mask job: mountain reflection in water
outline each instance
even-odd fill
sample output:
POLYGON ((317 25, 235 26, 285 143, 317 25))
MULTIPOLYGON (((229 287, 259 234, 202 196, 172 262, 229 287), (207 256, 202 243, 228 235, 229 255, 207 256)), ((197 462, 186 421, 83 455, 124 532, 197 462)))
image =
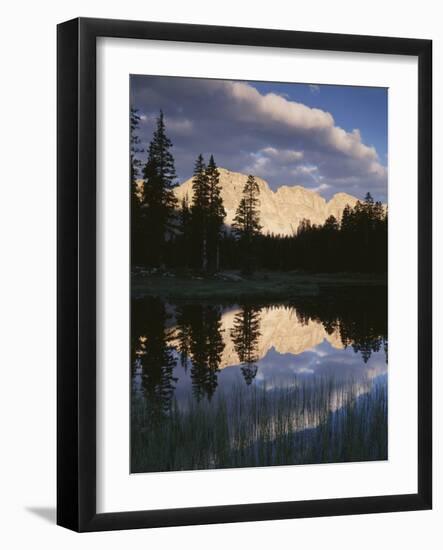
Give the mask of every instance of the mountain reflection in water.
POLYGON ((249 304, 170 304, 155 298, 134 299, 132 307, 132 358, 131 471, 136 472, 387 459, 387 321, 385 301, 371 298, 363 301, 326 299, 319 305, 306 300, 296 304, 253 305, 249 304))

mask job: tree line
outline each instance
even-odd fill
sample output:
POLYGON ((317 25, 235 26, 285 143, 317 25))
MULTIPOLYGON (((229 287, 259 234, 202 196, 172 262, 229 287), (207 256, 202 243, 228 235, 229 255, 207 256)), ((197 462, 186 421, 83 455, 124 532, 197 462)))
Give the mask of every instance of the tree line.
POLYGON ((259 235, 257 244, 262 267, 267 269, 292 270, 298 269, 317 272, 343 272, 386 273, 388 257, 388 214, 381 202, 375 202, 369 192, 364 200, 356 203, 354 207, 347 205, 344 209, 340 222, 331 214, 322 225, 311 224, 310 220, 302 220, 295 235, 291 236, 259 235))
POLYGON ((155 268, 181 269, 202 273, 214 273, 222 269, 239 269, 245 274, 252 274, 256 269, 285 270, 371 272, 385 273, 387 269, 387 241, 388 211, 368 193, 363 201, 358 201, 354 207, 346 206, 340 221, 331 215, 323 224, 317 225, 303 219, 296 232, 289 236, 263 234, 260 219, 260 189, 253 175, 248 175, 231 228, 225 225, 226 214, 221 194, 220 175, 213 154, 206 163, 201 153, 196 158, 192 180, 192 198, 186 197, 179 204, 174 192, 177 182, 171 139, 167 137, 164 116, 161 110, 148 149, 145 165, 140 162, 140 141, 137 134, 140 118, 136 110, 131 108, 131 265, 155 268))

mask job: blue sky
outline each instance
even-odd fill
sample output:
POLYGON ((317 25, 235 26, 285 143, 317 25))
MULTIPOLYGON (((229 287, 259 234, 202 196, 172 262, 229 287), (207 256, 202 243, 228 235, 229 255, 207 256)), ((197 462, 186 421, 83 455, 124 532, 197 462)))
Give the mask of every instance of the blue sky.
POLYGON ((295 101, 330 112, 334 117, 336 123, 347 131, 351 131, 355 128, 359 128, 365 144, 375 146, 381 160, 386 162, 387 154, 387 88, 349 86, 296 84, 249 82, 262 93, 275 92, 295 101))
POLYGON ((191 176, 195 159, 200 152, 207 158, 212 153, 218 165, 231 170, 260 176, 267 181, 274 190, 281 185, 301 185, 318 192, 328 199, 338 192, 347 192, 362 199, 368 190, 378 200, 387 201, 387 89, 377 88, 200 79, 131 75, 131 106, 138 109, 141 119, 139 134, 145 150, 149 144, 159 110, 164 112, 167 132, 174 144, 173 150, 179 183, 191 176))

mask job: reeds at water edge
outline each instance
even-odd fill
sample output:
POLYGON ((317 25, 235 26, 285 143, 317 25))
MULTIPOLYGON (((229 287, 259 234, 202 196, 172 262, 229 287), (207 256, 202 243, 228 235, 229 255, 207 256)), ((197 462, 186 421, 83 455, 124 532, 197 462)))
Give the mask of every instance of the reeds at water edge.
POLYGON ((133 395, 131 414, 131 472, 148 472, 325 463, 387 459, 387 390, 386 379, 348 382, 344 387, 332 378, 319 377, 314 379, 294 379, 294 383, 281 388, 263 384, 250 387, 241 384, 219 391, 209 400, 205 398, 198 400, 191 396, 183 404, 173 400, 168 411, 153 410, 152 405, 139 394, 133 395))

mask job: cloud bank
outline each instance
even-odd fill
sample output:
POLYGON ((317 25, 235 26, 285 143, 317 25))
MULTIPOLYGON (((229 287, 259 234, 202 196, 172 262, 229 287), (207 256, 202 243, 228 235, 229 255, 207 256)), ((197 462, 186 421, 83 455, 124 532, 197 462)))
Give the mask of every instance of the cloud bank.
POLYGON ((387 187, 387 168, 382 164, 374 147, 364 144, 359 129, 347 131, 337 125, 331 113, 296 102, 275 93, 261 94, 252 83, 230 81, 165 77, 131 76, 131 105, 138 109, 142 119, 139 134, 145 149, 150 140, 155 120, 160 108, 164 112, 168 134, 173 142, 178 176, 181 182, 191 175, 196 155, 201 152, 206 156, 213 153, 218 165, 233 170, 257 175, 267 180, 274 190, 281 185, 301 185, 317 190, 327 198, 337 192, 344 191, 362 198, 368 190, 378 199, 386 201, 387 187))

